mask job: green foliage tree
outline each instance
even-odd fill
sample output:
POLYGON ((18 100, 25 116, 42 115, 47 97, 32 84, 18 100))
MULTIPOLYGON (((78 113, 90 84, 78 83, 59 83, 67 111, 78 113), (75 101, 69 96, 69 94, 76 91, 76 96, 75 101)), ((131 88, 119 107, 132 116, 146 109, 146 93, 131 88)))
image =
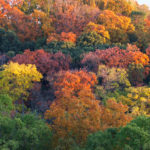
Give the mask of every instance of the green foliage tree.
POLYGON ((130 146, 133 150, 140 149, 138 150, 143 149, 144 149, 144 147, 146 148, 148 143, 150 142, 150 133, 149 135, 150 131, 150 127, 149 126, 150 122, 150 118, 143 116, 139 116, 141 117, 138 117, 125 127, 120 130, 117 136, 117 138, 119 145, 120 148, 125 147, 125 145, 126 145, 130 146))
POLYGON ((115 129, 108 129, 104 131, 99 131, 93 134, 89 135, 86 143, 85 149, 88 150, 113 150, 113 149, 115 146, 115 137, 117 133, 117 129, 113 128, 115 129))
POLYGON ((13 110, 14 106, 13 105, 12 100, 9 96, 4 94, 0 94, 0 115, 9 115, 12 110, 13 110))
POLYGON ((138 117, 130 123, 124 127, 122 127, 119 129, 111 128, 113 129, 108 129, 102 132, 103 131, 99 131, 93 134, 89 135, 86 144, 85 149, 88 150, 129 150, 141 150, 139 149, 148 150, 149 148, 150 139, 149 141, 150 135, 150 128, 149 123, 150 125, 150 119, 149 117, 141 116, 139 117, 138 117))
POLYGON ((6 31, 2 28, 0 28, 0 53, 5 53, 9 51, 14 51, 16 52, 20 50, 21 48, 21 43, 18 38, 16 34, 12 31, 8 30, 9 31, 6 31))
POLYGON ((93 31, 92 32, 84 33, 77 39, 77 45, 82 46, 96 46, 101 45, 105 43, 105 38, 98 34, 97 32, 93 31))
POLYGON ((46 150, 51 150, 51 147, 52 133, 49 129, 45 122, 34 115, 32 114, 25 114, 27 115, 19 116, 14 117, 16 118, 11 118, 4 116, 0 116, 0 149, 3 150, 46 150))

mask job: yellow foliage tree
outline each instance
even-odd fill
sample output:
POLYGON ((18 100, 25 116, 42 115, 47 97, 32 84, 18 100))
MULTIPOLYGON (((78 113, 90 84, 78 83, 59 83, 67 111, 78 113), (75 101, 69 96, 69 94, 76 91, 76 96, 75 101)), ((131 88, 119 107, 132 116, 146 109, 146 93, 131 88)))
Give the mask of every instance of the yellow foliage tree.
POLYGON ((105 29, 105 26, 97 24, 96 24, 93 22, 89 22, 84 29, 84 32, 90 32, 94 31, 99 34, 104 38, 105 38, 104 44, 106 41, 107 40, 111 39, 110 38, 109 32, 105 29))
POLYGON ((30 65, 32 64, 26 65, 24 64, 20 65, 17 63, 10 62, 8 65, 3 65, 2 68, 4 70, 0 71, 0 93, 4 93, 9 95, 13 100, 14 101, 19 99, 20 98, 26 100, 29 94, 28 90, 32 88, 33 84, 33 82, 39 82, 42 77, 41 73, 38 72, 35 65, 30 65))
POLYGON ((128 92, 127 96, 120 96, 118 99, 120 102, 121 100, 123 104, 127 104, 129 108, 129 110, 132 114, 133 116, 144 115, 150 116, 150 88, 146 87, 131 87, 127 89, 126 90, 127 94, 128 92))

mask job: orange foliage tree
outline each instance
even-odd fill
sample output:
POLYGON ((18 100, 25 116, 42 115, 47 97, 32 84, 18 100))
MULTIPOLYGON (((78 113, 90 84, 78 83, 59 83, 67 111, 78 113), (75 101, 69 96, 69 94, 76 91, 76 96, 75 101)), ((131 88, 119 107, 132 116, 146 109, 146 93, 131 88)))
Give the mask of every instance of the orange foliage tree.
POLYGON ((64 32, 60 32, 62 33, 60 34, 53 33, 49 35, 47 39, 47 43, 49 43, 53 41, 59 41, 70 42, 75 43, 76 42, 76 38, 77 38, 76 34, 75 34, 72 32, 67 32, 69 33, 64 32))
POLYGON ((128 31, 132 31, 134 30, 134 26, 131 23, 131 19, 125 16, 120 16, 116 15, 113 11, 107 10, 105 10, 101 13, 100 14, 97 19, 98 23, 99 23, 105 26, 107 30, 108 29, 121 29, 127 32, 128 31))
POLYGON ((131 22, 131 19, 129 17, 116 15, 113 11, 107 10, 105 10, 98 16, 97 21, 98 23, 105 26, 106 30, 108 30, 111 37, 112 42, 126 42, 128 40, 127 33, 129 32, 133 32, 135 29, 131 22), (121 36, 121 37, 119 36, 120 34, 121 36))
POLYGON ((9 29, 15 31, 21 41, 24 41, 35 40, 39 37, 40 37, 42 33, 41 32, 40 28, 37 21, 35 19, 28 15, 25 15, 21 10, 16 7, 13 7, 8 3, 6 1, 0 0, 0 11, 3 17, 0 17, 0 26, 4 27, 5 29, 9 29))
POLYGON ((71 32, 68 33, 62 32, 60 36, 60 40, 63 41, 67 42, 71 42, 75 43, 76 41, 76 34, 75 34, 71 32))
POLYGON ((21 41, 25 41, 36 40, 37 38, 42 36, 42 33, 37 21, 30 16, 26 15, 21 11, 17 8, 15 6, 9 14, 8 14, 11 18, 11 22, 12 30, 14 30, 18 36, 21 41))
POLYGON ((114 99, 111 99, 107 100, 105 108, 103 105, 102 108, 102 114, 104 115, 101 115, 101 121, 103 126, 102 128, 104 129, 116 127, 124 126, 132 120, 132 118, 129 114, 125 113, 128 112, 128 107, 127 105, 123 105, 121 102, 117 103, 114 99))
MULTIPOLYGON (((128 108, 120 103, 113 102, 108 100, 107 106, 100 105, 100 101, 96 100, 93 94, 91 89, 96 82, 96 78, 95 74, 86 72, 81 70, 82 71, 66 72, 60 72, 57 76, 54 83, 56 100, 54 100, 50 106, 50 109, 45 112, 45 119, 51 120, 49 126, 55 133, 54 138, 54 143, 56 147, 59 138, 67 139, 67 138, 71 137, 79 144, 83 144, 89 134, 99 130, 104 130, 110 127, 119 127, 124 125, 131 120, 126 112, 128 108)), ((68 147, 65 148, 68 149, 68 147)))
MULTIPOLYGON (((61 98, 56 100, 51 104, 50 109, 46 111, 45 115, 45 119, 50 119, 52 123, 50 124, 50 128, 55 132, 54 139, 54 143, 57 144, 59 138, 66 138, 72 137, 78 144, 82 144, 85 142, 86 138, 89 134, 99 130, 100 128, 100 120, 101 110, 99 105, 99 101, 92 99, 87 98, 87 97, 82 98, 73 97, 75 98, 71 98, 67 97, 69 98, 61 98)), ((82 92, 87 92, 86 90, 82 92)))
POLYGON ((96 77, 92 72, 92 74, 82 71, 76 71, 72 72, 66 71, 68 72, 60 72, 57 76, 55 80, 54 86, 56 91, 55 93, 56 97, 56 100, 51 104, 50 109, 46 111, 45 115, 45 119, 52 119, 52 124, 51 122, 50 127, 55 133, 55 139, 54 143, 56 144, 57 143, 59 138, 69 138, 69 136, 73 138, 76 142, 81 144, 81 143, 85 142, 87 135, 94 132, 99 130, 100 128, 100 119, 101 111, 99 103, 99 101, 95 100, 94 96, 91 91, 91 87, 96 83, 96 77))
POLYGON ((83 90, 89 91, 90 92, 86 92, 85 95, 92 98, 94 97, 92 93, 91 95, 91 87, 93 87, 97 82, 96 75, 93 73, 88 73, 84 71, 80 70, 82 71, 78 71, 70 72, 71 71, 63 72, 59 72, 56 76, 54 84, 55 94, 57 98, 64 97, 76 97, 80 96, 80 91, 83 90))
POLYGON ((8 4, 10 3, 8 3, 4 0, 0 0, 0 27, 4 27, 9 25, 10 22, 8 21, 7 17, 7 13, 11 10, 11 6, 8 4))

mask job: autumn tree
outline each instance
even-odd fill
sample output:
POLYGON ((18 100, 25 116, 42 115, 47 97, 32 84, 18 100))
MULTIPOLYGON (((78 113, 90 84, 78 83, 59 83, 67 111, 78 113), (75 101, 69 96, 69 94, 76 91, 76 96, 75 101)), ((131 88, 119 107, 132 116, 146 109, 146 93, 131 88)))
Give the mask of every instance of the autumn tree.
POLYGON ((128 69, 129 79, 132 84, 133 85, 137 85, 143 82, 144 76, 144 68, 142 64, 137 64, 131 63, 133 64, 129 64, 128 69))
POLYGON ((83 30, 83 29, 88 22, 96 20, 96 16, 98 15, 99 11, 99 9, 97 8, 92 8, 89 6, 80 4, 79 2, 71 0, 66 0, 65 3, 61 0, 58 4, 57 2, 55 8, 55 20, 54 24, 56 31, 56 33, 67 32, 65 33, 72 32, 77 35, 80 35, 83 30))
POLYGON ((128 17, 124 16, 120 16, 116 15, 113 11, 107 10, 105 10, 101 13, 100 14, 97 19, 97 22, 102 25, 105 26, 106 30, 110 31, 109 32, 111 41, 116 43, 117 42, 124 43, 128 41, 127 33, 129 32, 133 32, 134 31, 134 27, 132 23, 131 24, 131 19, 128 17), (122 37, 119 37, 118 39, 118 33, 122 32, 120 33, 122 33, 122 37), (116 41, 113 41, 114 40, 116 41))
POLYGON ((21 41, 28 41, 32 40, 34 41, 38 39, 38 38, 42 36, 42 33, 37 21, 30 16, 26 15, 21 11, 17 8, 15 6, 8 14, 8 16, 12 19, 10 20, 11 22, 11 26, 12 28, 16 33, 21 41))
POLYGON ((52 17, 48 16, 50 15, 40 10, 35 9, 32 14, 32 16, 36 21, 36 23, 40 24, 40 27, 42 31, 44 34, 44 36, 48 37, 51 36, 51 35, 55 30, 52 24, 53 24, 53 22, 52 17))
POLYGON ((37 68, 37 70, 43 74, 44 75, 51 75, 61 70, 68 70, 71 59, 69 56, 66 56, 60 52, 54 54, 48 53, 41 49, 41 50, 32 51, 28 50, 25 50, 23 54, 19 54, 17 55, 13 58, 12 59, 13 62, 18 62, 20 64, 35 64, 37 68))
POLYGON ((7 14, 10 10, 11 12, 11 6, 8 4, 10 3, 8 3, 4 0, 0 0, 0 27, 9 27, 10 26, 10 22, 7 18, 7 14))
POLYGON ((61 41, 65 42, 69 42, 74 43, 76 42, 76 38, 77 38, 76 34, 75 34, 72 32, 67 32, 69 33, 63 32, 62 32, 59 34, 53 33, 49 35, 47 39, 47 43, 53 42, 54 41, 58 41, 63 42, 61 41))
POLYGON ((81 34, 77 40, 77 44, 78 46, 82 46, 85 47, 83 46, 88 47, 90 46, 93 47, 91 46, 95 47, 99 45, 105 44, 106 43, 106 39, 102 36, 96 32, 94 31, 90 32, 81 34))
POLYGON ((20 99, 18 98, 24 99, 26 100, 29 94, 29 91, 32 87, 34 82, 36 82, 40 81, 42 77, 41 73, 38 72, 35 66, 36 65, 30 65, 32 64, 26 65, 24 64, 20 65, 17 63, 10 62, 8 65, 3 65, 3 69, 0 73, 0 93, 8 94, 12 99, 14 101, 20 99))
MULTIPOLYGON (((61 98, 56 100, 51 104, 50 109, 46 111, 45 115, 45 119, 51 120, 51 122, 49 125, 51 130, 52 129, 55 133, 54 141, 54 145, 55 147, 58 143, 58 139, 60 138, 67 139, 71 137, 79 144, 83 144, 85 141, 88 134, 92 133, 99 130, 100 128, 100 120, 101 110, 99 105, 99 101, 95 100, 96 99, 91 99, 87 97, 67 97, 65 98, 61 98)), ((68 149, 68 145, 66 145, 66 149, 68 149)), ((86 90, 82 92, 88 92, 86 90)))
POLYGON ((104 129, 118 127, 124 126, 132 120, 132 118, 129 113, 128 115, 126 112, 128 111, 128 107, 127 105, 123 105, 121 102, 117 103, 114 99, 109 99, 108 101, 107 99, 106 106, 104 107, 102 107, 102 113, 103 115, 101 117, 101 123, 103 127, 102 128, 104 129))
MULTIPOLYGON (((55 90, 55 94, 57 98, 64 97, 76 97, 80 96, 80 91, 86 90, 84 91, 90 91, 88 92, 84 92, 85 96, 93 98, 93 94, 91 93, 91 89, 97 82, 97 81, 96 77, 94 73, 88 73, 85 71, 79 70, 81 71, 73 71, 75 72, 68 71, 64 72, 60 72, 56 75, 54 85, 55 90)), ((83 94, 82 92, 81 94, 83 94)))
POLYGON ((126 96, 122 95, 121 94, 118 98, 118 101, 120 101, 124 104, 127 104, 129 108, 129 112, 135 117, 141 115, 145 115, 149 116, 150 114, 149 104, 150 88, 148 87, 130 87, 125 90, 127 94, 126 96))
POLYGON ((92 70, 96 72, 97 72, 99 64, 105 64, 107 66, 112 67, 116 67, 127 68, 129 64, 133 63, 138 64, 142 64, 144 66, 149 64, 149 59, 147 55, 139 51, 134 51, 127 49, 128 50, 121 49, 118 47, 112 47, 114 48, 109 48, 105 50, 97 50, 94 52, 90 52, 87 54, 85 54, 84 59, 83 57, 82 63, 87 69, 92 70))
POLYGON ((102 36, 107 39, 111 38, 109 36, 109 34, 108 32, 103 25, 95 24, 94 22, 90 22, 85 26, 84 31, 85 32, 90 32, 94 31, 102 36))
POLYGON ((126 16, 130 16, 131 13, 133 9, 132 7, 127 0, 108 0, 107 4, 106 9, 113 11, 117 14, 121 14, 126 16))
MULTIPOLYGON (((83 144, 88 134, 96 131, 100 129, 100 119, 101 111, 99 103, 99 101, 95 100, 94 96, 92 93, 91 88, 96 82, 96 76, 93 74, 88 73, 83 71, 78 71, 72 72, 66 71, 68 72, 60 72, 58 75, 54 84, 55 90, 56 100, 50 105, 50 109, 46 111, 45 115, 45 119, 49 119, 53 121, 49 124, 49 125, 51 129, 55 132, 55 137, 54 142, 55 146, 57 145, 58 141, 59 138, 63 138, 65 139, 71 137, 79 144, 83 144)), ((68 144, 67 146, 66 144, 66 150, 67 148, 68 144)))
POLYGON ((110 68, 104 65, 99 65, 98 71, 97 74, 98 79, 101 79, 101 83, 98 83, 102 85, 104 89, 109 91, 113 91, 117 89, 123 90, 124 88, 129 87, 131 86, 130 81, 128 79, 128 74, 126 70, 122 68, 116 68, 114 67, 110 68))
POLYGON ((0 18, 0 26, 4 27, 7 31, 9 29, 15 31, 21 41, 24 41, 35 40, 39 37, 42 35, 40 34, 42 34, 38 24, 35 19, 34 19, 30 16, 23 13, 19 8, 11 6, 8 2, 4 1, 1 5, 1 10, 3 10, 4 18, 0 18))

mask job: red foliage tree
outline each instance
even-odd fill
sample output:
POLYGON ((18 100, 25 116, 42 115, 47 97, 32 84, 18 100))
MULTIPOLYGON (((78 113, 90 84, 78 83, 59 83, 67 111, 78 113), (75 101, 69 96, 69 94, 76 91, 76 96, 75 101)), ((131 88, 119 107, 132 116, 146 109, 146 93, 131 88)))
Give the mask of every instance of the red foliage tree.
POLYGON ((64 4, 64 1, 60 0, 59 3, 56 3, 55 8, 55 15, 56 17, 54 22, 56 31, 56 33, 67 32, 65 33, 71 32, 76 33, 74 34, 79 35, 83 30, 83 29, 88 22, 90 21, 94 21, 98 15, 99 13, 99 9, 97 8, 91 8, 91 7, 86 5, 82 5, 82 4, 76 1, 72 0, 66 0, 64 4))
POLYGON ((71 58, 68 56, 66 56, 60 52, 53 54, 48 53, 41 49, 41 50, 32 51, 28 50, 24 50, 26 51, 22 54, 19 54, 12 58, 12 61, 17 62, 20 64, 35 64, 38 70, 39 71, 44 75, 52 75, 57 72, 61 70, 67 70, 69 69, 69 65, 71 61, 71 58))
POLYGON ((113 47, 115 48, 111 48, 104 50, 96 50, 95 52, 91 52, 85 55, 82 61, 82 64, 88 68, 93 70, 93 71, 97 72, 98 66, 100 64, 104 64, 111 67, 116 67, 127 68, 129 64, 133 63, 137 64, 141 64, 140 63, 144 66, 148 64, 149 64, 149 59, 147 55, 139 51, 130 51, 128 48, 127 50, 121 49, 118 47, 113 47), (94 68, 92 69, 92 68, 94 65, 94 68))

